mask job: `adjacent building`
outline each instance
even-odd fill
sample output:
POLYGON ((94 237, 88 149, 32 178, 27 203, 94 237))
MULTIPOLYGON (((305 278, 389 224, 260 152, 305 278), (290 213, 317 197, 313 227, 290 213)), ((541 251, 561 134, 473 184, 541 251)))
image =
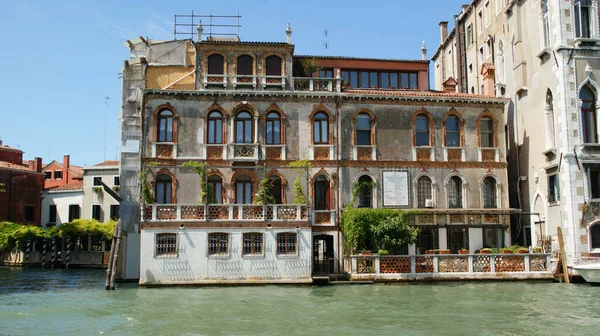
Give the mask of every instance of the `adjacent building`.
POLYGON ((103 162, 92 166, 87 166, 83 168, 82 196, 82 209, 81 214, 84 219, 94 219, 101 222, 105 222, 119 219, 119 201, 117 200, 104 190, 103 183, 118 194, 120 190, 119 161, 114 160, 107 160, 103 162))
POLYGON ((454 89, 458 92, 492 94, 509 99, 505 112, 507 155, 509 163, 509 187, 512 206, 521 210, 524 215, 513 218, 513 241, 525 245, 542 245, 551 241, 554 251, 558 247, 557 228, 562 226, 569 263, 600 256, 600 201, 600 161, 598 125, 600 62, 597 56, 600 49, 599 18, 599 4, 597 0, 536 0, 516 1, 496 0, 476 1, 464 6, 454 20, 454 28, 448 32, 448 22, 440 22, 441 44, 433 56, 436 90, 454 89))

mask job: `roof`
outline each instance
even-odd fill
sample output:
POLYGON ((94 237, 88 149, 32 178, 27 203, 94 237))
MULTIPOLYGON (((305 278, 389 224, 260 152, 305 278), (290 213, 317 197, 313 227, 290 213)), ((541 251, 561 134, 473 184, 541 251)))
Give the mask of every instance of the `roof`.
POLYGON ((14 151, 22 152, 23 151, 17 148, 12 147, 4 145, 0 145, 0 148, 1 150, 14 151))
POLYGON ((18 170, 28 171, 35 172, 31 169, 28 169, 30 168, 26 165, 15 164, 10 162, 4 161, 0 161, 0 168, 5 168, 9 169, 18 170))
POLYGON ((342 92, 352 94, 371 95, 381 95, 404 96, 412 96, 435 97, 464 98, 477 98, 494 99, 498 98, 495 96, 465 93, 451 92, 435 91, 431 90, 427 91, 417 90, 387 90, 383 89, 379 90, 375 89, 353 89, 344 91, 342 92))
POLYGON ((421 60, 413 59, 415 60, 401 59, 376 58, 359 57, 343 56, 336 56, 314 55, 294 55, 294 58, 314 58, 331 59, 354 60, 360 60, 381 61, 404 62, 425 63, 429 63, 429 60, 421 60))
MULTIPOLYGON (((77 175, 81 177, 83 176, 83 167, 74 165, 69 165, 69 170, 72 174, 77 175)), ((45 171, 50 165, 55 164, 60 167, 63 168, 63 163, 61 163, 55 160, 53 160, 53 161, 43 166, 42 171, 45 171)))
POLYGON ((83 181, 78 181, 76 182, 75 182, 59 186, 49 188, 45 189, 48 191, 65 191, 78 190, 82 190, 83 188, 83 181))
POLYGON ((117 160, 106 160, 98 164, 94 165, 94 167, 103 166, 117 166, 119 165, 119 161, 117 160))
POLYGON ((242 45, 246 44, 259 45, 274 45, 289 46, 293 46, 293 44, 289 44, 285 42, 274 42, 252 41, 221 41, 223 40, 211 41, 204 40, 202 41, 198 41, 195 43, 206 44, 237 44, 242 45))

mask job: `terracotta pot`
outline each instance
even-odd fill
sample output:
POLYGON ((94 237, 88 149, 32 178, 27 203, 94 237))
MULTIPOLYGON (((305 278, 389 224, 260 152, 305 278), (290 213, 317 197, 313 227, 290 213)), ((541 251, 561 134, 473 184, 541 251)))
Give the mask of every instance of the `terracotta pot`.
POLYGON ((439 254, 445 254, 443 255, 447 254, 451 254, 451 251, 449 250, 441 250, 440 249, 439 254))
POLYGON ((525 254, 529 253, 529 250, 518 250, 517 252, 520 254, 525 254))
POLYGON ((468 250, 460 250, 459 249, 458 254, 466 255, 470 254, 470 251, 468 250))
POLYGON ((373 255, 373 252, 371 251, 364 251, 359 254, 365 256, 369 255, 373 255))
POLYGON ((508 249, 503 249, 501 250, 502 254, 513 254, 512 250, 508 249))
POLYGON ((480 254, 491 254, 491 251, 489 250, 480 250, 480 254))
POLYGON ((434 250, 426 250, 425 253, 427 255, 431 255, 436 254, 436 251, 434 250))

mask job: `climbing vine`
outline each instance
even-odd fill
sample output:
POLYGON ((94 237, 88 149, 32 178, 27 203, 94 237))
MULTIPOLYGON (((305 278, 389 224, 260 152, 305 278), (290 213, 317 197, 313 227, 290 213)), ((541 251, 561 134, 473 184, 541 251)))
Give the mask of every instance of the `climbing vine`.
POLYGON ((275 198, 271 195, 270 190, 272 190, 273 185, 271 180, 267 179, 269 178, 264 177, 260 182, 259 189, 255 198, 254 203, 255 204, 259 204, 263 205, 270 204, 274 204, 275 202, 275 198))
POLYGON ((208 188, 206 178, 207 177, 206 172, 206 163, 202 162, 191 161, 187 161, 183 163, 182 162, 181 167, 192 168, 196 174, 200 177, 200 201, 208 203, 216 203, 215 196, 210 188, 208 188))
POLYGON ((355 182, 352 186, 352 197, 351 202, 346 206, 347 210, 349 208, 353 208, 354 205, 360 193, 363 188, 368 188, 369 191, 372 191, 375 187, 376 186, 375 182, 371 181, 367 182, 363 181, 359 182, 355 182))
POLYGON ((142 169, 140 172, 140 176, 139 178, 141 183, 142 189, 142 199, 144 204, 154 204, 155 200, 152 194, 150 183, 148 181, 148 176, 151 172, 149 168, 145 168, 147 169, 142 169))
POLYGON ((294 204, 307 204, 308 201, 302 187, 301 180, 302 176, 306 173, 306 169, 311 169, 312 165, 310 160, 297 160, 289 163, 289 167, 295 168, 296 176, 293 187, 292 196, 294 204))

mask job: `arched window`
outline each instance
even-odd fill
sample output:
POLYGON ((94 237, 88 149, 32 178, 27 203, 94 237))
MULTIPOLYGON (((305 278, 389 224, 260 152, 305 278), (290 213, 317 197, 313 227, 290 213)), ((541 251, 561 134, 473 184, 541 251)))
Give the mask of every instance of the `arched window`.
POLYGON ((591 248, 594 249, 600 249, 600 223, 596 223, 590 227, 590 232, 591 248))
POLYGON ((281 76, 282 74, 282 70, 281 68, 282 64, 280 56, 272 55, 266 58, 266 75, 269 76, 281 76))
POLYGON ((432 199, 432 183, 431 179, 427 176, 421 176, 417 181, 417 208, 426 208, 426 199, 432 199))
POLYGON ((541 3, 542 26, 542 31, 543 45, 542 43, 543 48, 549 48, 550 46, 550 37, 549 20, 548 7, 547 0, 542 0, 541 3))
POLYGON ((356 145, 372 145, 371 140, 371 118, 369 114, 365 113, 359 113, 356 117, 356 145))
POLYGON ((222 113, 215 111, 209 113, 208 117, 207 144, 223 144, 223 118, 222 113))
POLYGON ((249 76, 253 75, 253 59, 251 56, 247 55, 242 55, 237 58, 237 75, 249 76))
POLYGON ((448 208, 463 208, 462 191, 462 181, 460 177, 456 176, 452 176, 449 181, 448 186, 448 208))
POLYGON ((460 122, 459 118, 455 115, 449 115, 446 119, 446 136, 445 143, 446 147, 460 147, 460 122))
POLYGON ((208 193, 207 198, 207 203, 212 204, 221 204, 223 201, 223 193, 222 180, 220 176, 216 175, 212 175, 208 177, 207 183, 208 193))
POLYGON ((156 204, 172 204, 172 180, 170 176, 165 174, 161 174, 157 176, 155 186, 156 204))
POLYGON ((320 175, 315 179, 314 188, 314 210, 330 210, 331 206, 330 201, 330 184, 328 178, 324 175, 320 175))
POLYGON ((596 98, 594 93, 592 89, 587 85, 581 89, 579 96, 581 103, 582 135, 584 143, 597 143, 596 113, 596 109, 595 104, 596 98))
POLYGON ((224 73, 224 58, 222 55, 218 54, 213 54, 209 56, 208 57, 208 73, 206 74, 213 75, 223 75, 224 73))
POLYGON ((574 0, 574 10, 575 32, 575 37, 580 38, 588 38, 592 37, 590 33, 591 33, 591 25, 592 21, 591 8, 590 0, 574 0))
POLYGON ((236 189, 236 204, 252 204, 252 181, 250 177, 246 176, 241 176, 236 179, 235 185, 236 189))
POLYGON ((327 114, 323 112, 319 112, 315 114, 313 122, 313 144, 329 144, 329 119, 327 114))
POLYGON ((373 208, 373 180, 368 175, 364 175, 358 178, 358 182, 360 186, 360 191, 358 197, 358 208, 373 208))
POLYGON ((278 112, 269 112, 266 117, 266 144, 270 145, 271 144, 281 144, 281 118, 278 112))
POLYGON ((497 193, 496 195, 497 189, 496 181, 493 177, 489 176, 484 178, 483 183, 483 208, 497 208, 497 193))
POLYGON ((494 136, 495 138, 494 126, 494 122, 492 118, 487 116, 485 116, 480 119, 480 147, 487 148, 491 147, 495 147, 494 136))
POLYGON ((235 143, 253 143, 253 126, 252 117, 250 113, 244 111, 237 114, 236 118, 235 127, 235 143))
POLYGON ((158 115, 158 127, 157 142, 173 142, 173 112, 169 110, 162 110, 158 115))
POLYGON ((283 197, 282 197, 284 192, 282 182, 279 176, 270 176, 269 179, 271 183, 271 187, 268 191, 269 195, 273 197, 274 199, 274 204, 282 204, 283 202, 283 197))
POLYGON ((430 123, 429 117, 425 114, 420 114, 416 116, 415 125, 415 146, 430 146, 430 128, 429 121, 430 123))

